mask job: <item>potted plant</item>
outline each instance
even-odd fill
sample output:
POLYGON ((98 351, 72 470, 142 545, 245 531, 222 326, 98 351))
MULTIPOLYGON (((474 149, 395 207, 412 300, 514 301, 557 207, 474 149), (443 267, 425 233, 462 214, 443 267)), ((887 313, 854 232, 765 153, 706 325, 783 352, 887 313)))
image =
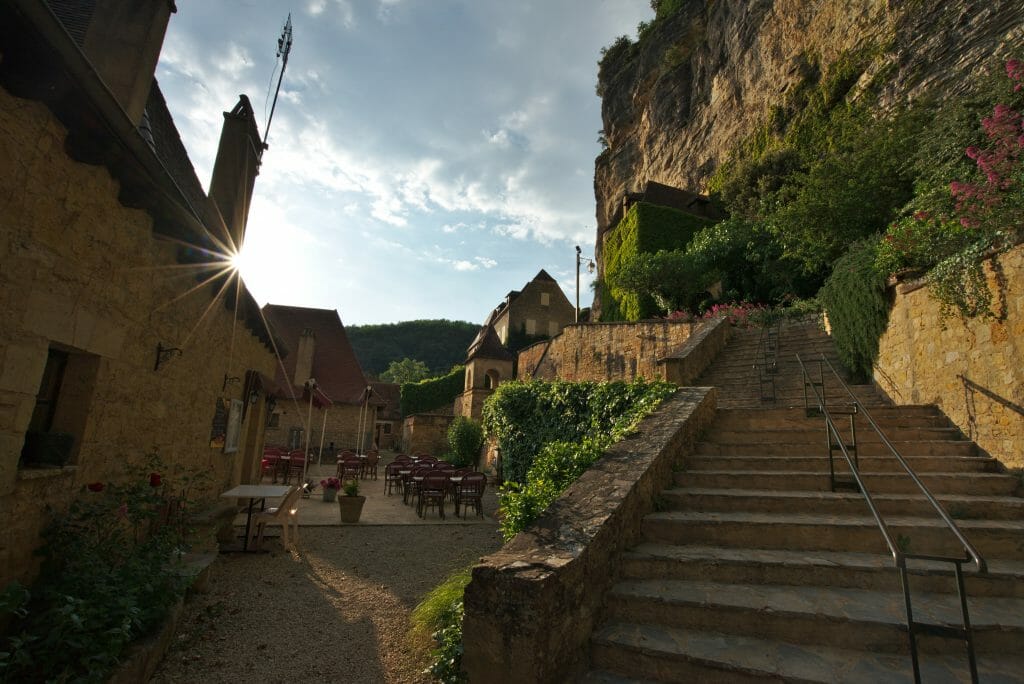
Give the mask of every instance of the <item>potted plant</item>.
POLYGON ((362 508, 366 497, 359 495, 359 482, 356 478, 345 482, 342 486, 344 496, 338 498, 341 521, 344 523, 357 523, 360 517, 362 508))
POLYGON ((336 499, 338 491, 341 487, 341 482, 339 478, 335 477, 328 477, 328 478, 320 482, 323 492, 323 502, 332 502, 336 499))

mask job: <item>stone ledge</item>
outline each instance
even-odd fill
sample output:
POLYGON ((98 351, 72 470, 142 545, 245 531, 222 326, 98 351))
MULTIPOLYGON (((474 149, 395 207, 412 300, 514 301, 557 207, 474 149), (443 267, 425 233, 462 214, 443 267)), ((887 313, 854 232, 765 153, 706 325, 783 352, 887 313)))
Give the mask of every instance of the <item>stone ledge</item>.
POLYGON ((464 648, 463 665, 471 681, 506 682, 563 682, 586 669, 589 637, 601 618, 604 596, 618 575, 620 552, 638 542, 642 517, 653 510, 654 496, 671 482, 673 466, 693 445, 701 432, 713 419, 716 401, 714 388, 683 388, 640 424, 638 433, 614 445, 553 503, 535 524, 476 566, 465 594, 464 648))
POLYGON ((657 361, 662 370, 662 378, 669 382, 682 386, 690 385, 710 364, 722 350, 732 335, 732 326, 725 316, 720 316, 699 328, 687 341, 671 354, 657 361))
POLYGON ((73 465, 60 467, 56 466, 48 468, 43 467, 39 468, 20 468, 18 471, 18 480, 32 480, 72 476, 77 472, 78 466, 73 465))

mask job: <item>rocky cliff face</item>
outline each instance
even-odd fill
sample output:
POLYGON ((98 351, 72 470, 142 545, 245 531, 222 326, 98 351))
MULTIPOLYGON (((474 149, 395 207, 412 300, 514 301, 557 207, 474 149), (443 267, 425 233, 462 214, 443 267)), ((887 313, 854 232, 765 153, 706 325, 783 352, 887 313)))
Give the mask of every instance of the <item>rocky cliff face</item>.
POLYGON ((939 96, 963 90, 999 58, 1024 48, 1024 2, 1013 0, 692 0, 683 10, 657 23, 638 45, 610 51, 599 76, 604 132, 609 148, 596 159, 595 179, 598 243, 625 192, 638 190, 648 179, 683 188, 701 189, 732 148, 754 130, 785 93, 816 70, 824 69, 846 51, 870 47, 878 49, 861 82, 880 75, 884 82, 880 104, 884 108, 928 94, 939 96))

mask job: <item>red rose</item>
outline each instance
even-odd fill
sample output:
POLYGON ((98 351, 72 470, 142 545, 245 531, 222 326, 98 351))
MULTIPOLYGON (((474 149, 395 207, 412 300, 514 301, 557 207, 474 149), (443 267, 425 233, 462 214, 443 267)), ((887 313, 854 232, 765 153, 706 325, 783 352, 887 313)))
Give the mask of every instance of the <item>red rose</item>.
POLYGON ((95 482, 87 484, 87 490, 94 492, 99 492, 103 490, 105 486, 102 482, 95 482))
POLYGON ((159 473, 155 473, 155 472, 150 474, 149 482, 151 487, 160 487, 162 484, 162 477, 159 473))

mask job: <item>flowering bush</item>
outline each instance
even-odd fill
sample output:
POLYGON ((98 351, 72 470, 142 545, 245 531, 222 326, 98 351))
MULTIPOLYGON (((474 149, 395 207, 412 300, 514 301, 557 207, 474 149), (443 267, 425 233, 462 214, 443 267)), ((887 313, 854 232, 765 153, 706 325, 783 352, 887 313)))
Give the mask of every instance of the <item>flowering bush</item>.
POLYGON ((188 580, 179 560, 186 544, 184 514, 188 507, 183 490, 172 492, 155 453, 144 470, 136 469, 127 483, 90 482, 66 513, 57 515, 45 533, 40 575, 30 590, 8 591, 0 606, 13 617, 0 646, 0 681, 105 681, 130 643, 156 629, 170 607, 184 593, 188 580))
POLYGON ((756 304, 744 301, 738 302, 715 304, 704 312, 702 319, 707 320, 723 314, 731 324, 741 327, 751 327, 762 324, 770 313, 769 307, 763 304, 756 304))
POLYGON ((320 484, 325 490, 328 489, 340 490, 342 485, 341 480, 335 477, 329 477, 321 481, 320 484))
POLYGON ((947 256, 962 249, 977 239, 975 231, 966 227, 959 221, 924 210, 918 210, 911 216, 902 218, 891 224, 878 247, 875 265, 880 274, 889 275, 908 270, 926 271, 947 256))

